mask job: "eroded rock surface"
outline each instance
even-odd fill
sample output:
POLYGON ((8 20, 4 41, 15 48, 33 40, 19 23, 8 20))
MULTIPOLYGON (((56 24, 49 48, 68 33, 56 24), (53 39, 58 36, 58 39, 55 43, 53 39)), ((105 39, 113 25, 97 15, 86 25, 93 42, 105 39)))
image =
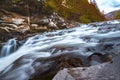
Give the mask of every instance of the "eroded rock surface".
POLYGON ((0 18, 0 37, 1 35, 0 40, 5 41, 9 39, 17 36, 18 35, 23 34, 28 31, 30 30, 30 28, 28 24, 27 17, 23 16, 10 12, 3 9, 1 9, 0 12, 3 14, 0 18))
POLYGON ((88 67, 84 67, 72 68, 68 68, 64 69, 59 72, 58 73, 53 79, 54 80, 120 80, 120 75, 119 77, 120 73, 120 54, 119 56, 114 58, 112 63, 109 62, 94 66, 88 67))

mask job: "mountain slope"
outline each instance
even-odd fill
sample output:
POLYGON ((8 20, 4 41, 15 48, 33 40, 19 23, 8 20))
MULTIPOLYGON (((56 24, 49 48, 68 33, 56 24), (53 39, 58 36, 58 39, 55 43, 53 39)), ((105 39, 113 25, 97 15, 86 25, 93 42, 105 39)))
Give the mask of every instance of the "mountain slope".
POLYGON ((120 10, 116 10, 114 11, 113 11, 107 14, 105 14, 105 18, 108 20, 112 20, 117 18, 116 17, 117 14, 120 10))

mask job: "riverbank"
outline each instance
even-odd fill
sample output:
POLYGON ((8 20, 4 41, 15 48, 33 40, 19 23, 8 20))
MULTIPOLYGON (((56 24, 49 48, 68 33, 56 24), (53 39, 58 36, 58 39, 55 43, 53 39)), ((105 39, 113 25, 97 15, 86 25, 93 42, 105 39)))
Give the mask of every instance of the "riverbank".
POLYGON ((71 28, 77 26, 79 24, 81 23, 79 23, 74 21, 70 21, 66 20, 58 15, 57 13, 54 13, 50 15, 45 15, 29 16, 30 17, 26 16, 22 16, 16 13, 11 12, 3 9, 1 9, 0 12, 1 16, 0 17, 0 41, 4 41, 2 42, 6 41, 11 38, 17 37, 21 38, 20 37, 24 39, 24 37, 28 35, 29 34, 39 33, 48 32, 61 29, 71 28))

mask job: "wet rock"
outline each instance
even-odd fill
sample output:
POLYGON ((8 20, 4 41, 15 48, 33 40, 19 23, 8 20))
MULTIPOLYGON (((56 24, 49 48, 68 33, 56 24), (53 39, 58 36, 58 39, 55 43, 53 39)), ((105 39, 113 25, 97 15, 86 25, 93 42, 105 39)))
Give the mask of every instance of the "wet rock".
POLYGON ((88 57, 88 60, 91 66, 100 64, 106 62, 112 62, 110 63, 114 62, 112 60, 113 58, 111 54, 106 54, 98 53, 94 53, 88 57))
MULTIPOLYGON (((49 57, 41 58, 38 56, 42 54, 41 53, 37 55, 33 54, 31 54, 25 55, 14 62, 12 66, 8 69, 9 71, 7 72, 6 70, 1 73, 0 78, 2 80, 11 80, 9 79, 16 80, 17 78, 17 74, 18 75, 26 74, 27 75, 25 78, 25 76, 21 79, 24 80, 28 79, 33 80, 40 79, 51 80, 52 78, 57 72, 58 71, 66 67, 69 68, 80 66, 82 66, 82 64, 81 59, 76 57, 77 56, 73 56, 73 54, 63 54, 49 57), (21 71, 22 69, 22 73, 20 73, 21 71), (15 75, 16 75, 16 76, 12 76, 15 75), (30 76, 32 77, 29 77, 30 76)), ((44 54, 46 54, 45 52, 44 54)))
POLYGON ((41 78, 47 80, 51 80, 53 77, 57 72, 58 71, 66 67, 68 68, 69 67, 82 66, 82 64, 81 59, 74 57, 66 55, 57 55, 59 56, 55 56, 41 59, 39 58, 40 59, 35 59, 37 60, 33 63, 35 67, 36 61, 37 62, 41 62, 39 63, 43 64, 37 67, 34 68, 36 69, 36 73, 34 74, 32 79, 30 80, 41 79, 41 78))

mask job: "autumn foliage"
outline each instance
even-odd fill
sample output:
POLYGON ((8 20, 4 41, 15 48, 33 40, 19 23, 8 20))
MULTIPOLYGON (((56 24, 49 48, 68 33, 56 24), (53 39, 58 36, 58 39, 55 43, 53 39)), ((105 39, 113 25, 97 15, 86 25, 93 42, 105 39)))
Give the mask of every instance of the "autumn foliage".
POLYGON ((37 15, 49 15, 53 13, 53 12, 57 12, 59 15, 63 17, 67 20, 73 20, 84 23, 95 22, 101 21, 105 20, 104 16, 102 15, 97 7, 96 3, 89 3, 88 0, 65 0, 67 2, 64 2, 64 0, 40 0, 41 1, 35 0, 0 0, 0 4, 2 6, 0 6, 1 8, 9 10, 15 12, 19 13, 23 15, 28 15, 29 12, 30 16, 37 15))

